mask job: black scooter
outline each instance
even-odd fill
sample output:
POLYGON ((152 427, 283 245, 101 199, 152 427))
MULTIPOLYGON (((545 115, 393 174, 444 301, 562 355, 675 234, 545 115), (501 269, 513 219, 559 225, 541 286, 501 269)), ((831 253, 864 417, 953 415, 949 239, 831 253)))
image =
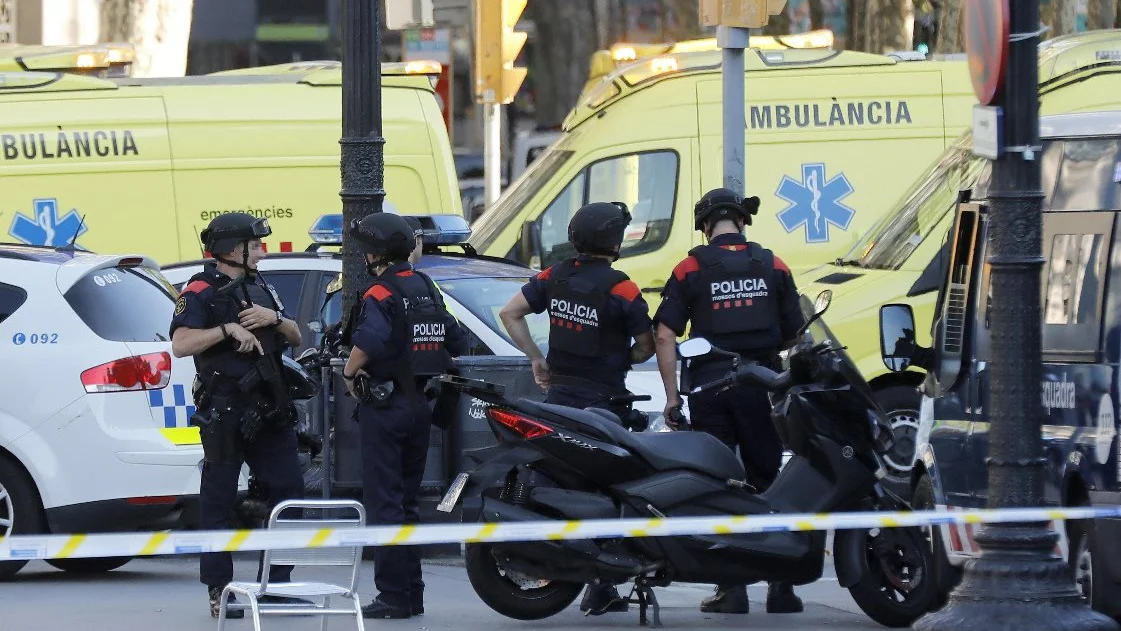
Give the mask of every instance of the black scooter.
MULTIPOLYGON (((700 432, 631 433, 611 413, 597 409, 576 409, 525 400, 507 401, 500 386, 446 375, 444 382, 489 404, 486 415, 499 445, 466 454, 477 466, 457 477, 438 509, 449 513, 462 495, 464 522, 520 522, 556 519, 647 518, 907 510, 907 503, 885 490, 879 481, 885 474, 879 458, 893 446, 892 432, 865 381, 819 319, 829 305, 830 291, 819 296, 806 329, 816 341, 797 345, 788 357, 789 369, 780 373, 735 357, 734 370, 723 379, 693 389, 692 394, 749 382, 769 389, 775 406, 772 418, 783 442, 794 454, 767 491, 759 494, 745 482, 745 471, 738 457, 716 438, 700 432)), ((746 534, 469 544, 465 565, 473 588, 486 604, 501 615, 522 620, 542 619, 560 613, 576 599, 586 582, 635 583, 626 601, 639 605, 640 624, 647 624, 647 608, 652 608, 651 626, 659 626, 658 605, 652 588, 679 582, 723 585, 785 580, 802 586, 823 576, 826 532, 769 532, 746 534)), ((838 530, 834 536, 833 557, 838 579, 865 613, 884 626, 906 627, 932 607, 935 595, 930 548, 920 528, 894 528, 869 530, 838 530)), ((697 337, 678 346, 681 357, 693 358, 720 351, 697 337)))

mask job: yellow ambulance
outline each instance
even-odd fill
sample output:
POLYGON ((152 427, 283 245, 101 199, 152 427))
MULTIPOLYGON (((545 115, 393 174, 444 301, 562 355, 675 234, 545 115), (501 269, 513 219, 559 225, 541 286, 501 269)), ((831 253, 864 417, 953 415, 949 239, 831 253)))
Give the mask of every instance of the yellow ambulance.
MULTIPOLYGON (((748 231, 751 238, 770 246, 792 268, 812 266, 844 255, 904 191, 907 185, 969 125, 974 98, 965 61, 901 61, 889 56, 819 49, 749 50, 746 55, 746 191, 761 198, 763 206, 748 231)), ((545 267, 573 253, 567 242, 568 219, 584 203, 595 200, 625 201, 634 216, 617 264, 655 301, 673 265, 703 238, 693 227, 693 204, 705 191, 722 185, 721 51, 708 51, 665 56, 637 62, 611 73, 570 112, 561 139, 544 152, 473 226, 472 245, 480 252, 545 267)))
MULTIPOLYGON (((199 233, 211 219, 224 212, 243 211, 269 220, 274 234, 265 242, 269 251, 299 251, 311 244, 308 232, 322 216, 340 214, 341 71, 337 61, 253 69, 240 73, 159 79, 103 78, 48 72, 0 72, 0 226, 7 231, 5 242, 63 246, 76 239, 76 246, 98 252, 133 251, 152 256, 162 264, 200 256, 199 233)), ((433 76, 407 73, 404 64, 383 66, 382 95, 387 200, 400 212, 410 214, 463 214, 450 144, 434 91, 433 76)))
MULTIPOLYGON (((896 374, 887 370, 881 358, 878 333, 879 305, 906 302, 915 311, 918 343, 929 347, 934 305, 948 255, 946 237, 952 224, 959 191, 970 189, 990 163, 972 155, 972 135, 968 131, 959 137, 934 164, 928 167, 874 227, 866 232, 851 251, 836 261, 795 276, 800 291, 811 296, 826 288, 834 292, 827 323, 839 340, 848 347, 848 353, 875 391, 897 432, 897 450, 887 458, 890 472, 905 477, 909 471, 919 417, 917 387, 925 374, 916 370, 896 374)), ((1041 116, 1121 108, 1121 31, 1111 30, 1065 36, 1041 43, 1039 61, 1041 116)))

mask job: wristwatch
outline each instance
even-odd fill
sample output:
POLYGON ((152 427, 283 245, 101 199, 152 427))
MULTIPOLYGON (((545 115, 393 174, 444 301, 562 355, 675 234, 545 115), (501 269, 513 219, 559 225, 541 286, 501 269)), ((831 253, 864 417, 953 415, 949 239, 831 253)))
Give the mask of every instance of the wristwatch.
POLYGON ((283 320, 281 312, 282 311, 276 310, 276 323, 277 325, 281 324, 282 320, 283 320))

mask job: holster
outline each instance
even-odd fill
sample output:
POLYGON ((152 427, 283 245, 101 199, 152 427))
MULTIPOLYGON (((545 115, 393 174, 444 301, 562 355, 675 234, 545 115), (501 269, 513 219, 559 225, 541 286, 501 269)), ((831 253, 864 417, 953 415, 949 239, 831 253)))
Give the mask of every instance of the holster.
POLYGON ((389 402, 397 387, 393 380, 374 380, 364 375, 357 375, 355 379, 355 392, 360 403, 365 404, 371 404, 374 408, 383 409, 389 407, 389 402))
POLYGON ((226 398, 212 397, 212 407, 198 409, 191 417, 190 424, 199 427, 200 439, 203 449, 205 462, 217 464, 241 463, 243 455, 243 437, 240 416, 237 409, 231 406, 226 398))

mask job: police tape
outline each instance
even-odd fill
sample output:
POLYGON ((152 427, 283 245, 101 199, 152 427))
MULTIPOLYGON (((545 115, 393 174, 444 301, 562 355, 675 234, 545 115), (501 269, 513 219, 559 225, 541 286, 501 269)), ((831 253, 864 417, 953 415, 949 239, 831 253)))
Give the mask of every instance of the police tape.
POLYGON ((689 517, 595 520, 561 520, 489 523, 404 525, 340 528, 292 528, 276 529, 51 535, 20 535, 0 539, 0 560, 23 560, 101 557, 133 557, 224 552, 337 547, 574 540, 579 539, 745 534, 935 526, 957 524, 1029 523, 1110 518, 1121 518, 1121 506, 1105 507, 988 509, 955 511, 869 512, 818 514, 774 514, 751 516, 689 517))

